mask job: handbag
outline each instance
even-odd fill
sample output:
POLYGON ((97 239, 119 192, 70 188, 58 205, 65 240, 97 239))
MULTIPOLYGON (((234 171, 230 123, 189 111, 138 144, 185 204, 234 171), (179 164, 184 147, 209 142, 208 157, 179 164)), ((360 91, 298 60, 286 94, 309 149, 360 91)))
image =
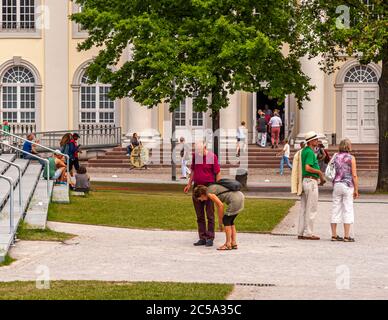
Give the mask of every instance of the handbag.
POLYGON ((334 161, 336 157, 337 153, 336 155, 335 153, 329 162, 327 166, 325 171, 325 175, 326 179, 332 182, 333 182, 334 178, 335 180, 336 174, 336 170, 334 161))

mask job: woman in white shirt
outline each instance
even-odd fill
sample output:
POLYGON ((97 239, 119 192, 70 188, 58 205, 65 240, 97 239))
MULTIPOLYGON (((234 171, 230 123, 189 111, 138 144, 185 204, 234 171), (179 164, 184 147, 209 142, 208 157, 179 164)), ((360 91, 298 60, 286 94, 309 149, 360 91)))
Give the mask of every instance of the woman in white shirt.
POLYGON ((282 121, 280 117, 279 116, 278 112, 274 112, 274 116, 270 119, 269 124, 269 125, 271 129, 271 137, 272 147, 273 149, 276 145, 276 148, 278 148, 279 142, 280 130, 282 125, 282 121))
POLYGON ((237 144, 236 157, 238 157, 240 156, 241 146, 244 154, 246 151, 246 147, 247 133, 246 135, 247 130, 245 126, 245 121, 242 121, 241 124, 242 125, 238 127, 237 132, 237 144))

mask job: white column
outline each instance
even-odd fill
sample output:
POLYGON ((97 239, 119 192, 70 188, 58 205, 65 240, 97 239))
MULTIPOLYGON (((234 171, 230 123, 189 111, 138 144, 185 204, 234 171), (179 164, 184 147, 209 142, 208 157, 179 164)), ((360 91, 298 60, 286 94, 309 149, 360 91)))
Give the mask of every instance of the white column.
POLYGON ((241 96, 240 92, 237 92, 230 96, 229 97, 230 101, 228 107, 220 110, 220 127, 223 131, 223 134, 225 138, 232 137, 235 141, 236 135, 234 131, 238 128, 240 119, 240 104, 241 96))
POLYGON ((299 133, 296 138, 295 145, 299 145, 299 142, 303 140, 306 133, 313 131, 317 132, 320 139, 325 143, 327 143, 326 138, 323 133, 324 129, 324 72, 320 70, 318 62, 321 61, 319 57, 310 60, 306 57, 301 58, 302 71, 311 79, 310 83, 316 87, 314 90, 309 93, 310 101, 303 101, 303 110, 299 110, 299 133))
MULTIPOLYGON (((133 101, 132 99, 128 99, 127 111, 128 117, 128 131, 125 137, 129 138, 136 132, 140 137, 140 139, 145 146, 150 147, 155 141, 156 137, 159 137, 160 135, 157 130, 158 129, 153 128, 153 117, 154 111, 133 101)), ((129 141, 128 139, 123 142, 128 143, 129 141)))
POLYGON ((68 54, 69 50, 68 31, 68 7, 70 2, 66 1, 50 0, 46 0, 46 5, 50 11, 50 28, 44 30, 44 42, 45 56, 44 54, 45 69, 44 84, 45 88, 44 92, 45 96, 44 111, 44 127, 40 129, 46 131, 61 130, 69 130, 69 114, 69 94, 68 90, 69 80, 69 63, 68 54))

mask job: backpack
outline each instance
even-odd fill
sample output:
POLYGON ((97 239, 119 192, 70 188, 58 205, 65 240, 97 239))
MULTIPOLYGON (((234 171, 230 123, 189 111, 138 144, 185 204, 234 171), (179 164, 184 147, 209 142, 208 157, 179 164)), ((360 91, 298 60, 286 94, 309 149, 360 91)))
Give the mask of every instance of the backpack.
POLYGON ((325 176, 329 181, 333 182, 333 181, 335 178, 336 174, 336 170, 334 161, 336 156, 336 154, 335 153, 329 162, 326 168, 325 172, 325 176))
POLYGON ((63 146, 60 148, 61 153, 64 154, 69 155, 69 151, 70 147, 69 144, 67 144, 63 146))
POLYGON ((240 191, 242 187, 241 183, 239 181, 231 179, 221 179, 214 184, 216 184, 220 185, 229 190, 225 192, 222 193, 225 193, 231 191, 240 191))

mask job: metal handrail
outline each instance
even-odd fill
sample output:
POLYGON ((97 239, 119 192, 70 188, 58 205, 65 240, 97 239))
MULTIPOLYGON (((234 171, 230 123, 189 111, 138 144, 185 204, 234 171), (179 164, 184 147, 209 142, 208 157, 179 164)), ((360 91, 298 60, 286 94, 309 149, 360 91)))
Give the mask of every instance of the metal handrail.
POLYGON ((54 148, 65 133, 76 133, 81 137, 77 142, 82 144, 82 149, 88 149, 104 147, 111 147, 121 145, 122 139, 122 128, 120 127, 92 126, 90 127, 83 128, 76 130, 47 131, 41 132, 34 132, 35 136, 41 141, 45 141, 45 145, 54 148))
POLYGON ((22 171, 21 166, 7 160, 0 158, 0 161, 8 164, 17 168, 19 173, 19 204, 21 212, 21 214, 23 214, 22 209, 22 171))
POLYGON ((50 175, 49 174, 49 160, 47 159, 42 158, 34 154, 32 154, 26 151, 16 147, 0 141, 0 144, 6 145, 11 148, 18 151, 31 156, 35 158, 43 161, 46 162, 47 176, 47 195, 49 198, 50 194, 50 190, 49 192, 50 187, 49 180, 50 175))
POLYGON ((10 209, 10 234, 12 234, 14 230, 14 220, 13 222, 14 216, 14 195, 13 182, 12 178, 1 175, 0 174, 0 179, 4 179, 4 180, 8 181, 8 182, 10 186, 10 205, 9 203, 10 209))
MULTIPOLYGON (((0 133, 3 133, 3 135, 7 136, 7 135, 26 142, 29 142, 39 147, 57 154, 59 154, 65 157, 66 158, 67 170, 67 177, 71 176, 70 175, 70 156, 61 152, 59 152, 53 149, 42 145, 38 143, 33 142, 29 140, 19 136, 0 129, 0 133)), ((10 144, 4 143, 2 144, 9 146, 10 146, 10 144)))

